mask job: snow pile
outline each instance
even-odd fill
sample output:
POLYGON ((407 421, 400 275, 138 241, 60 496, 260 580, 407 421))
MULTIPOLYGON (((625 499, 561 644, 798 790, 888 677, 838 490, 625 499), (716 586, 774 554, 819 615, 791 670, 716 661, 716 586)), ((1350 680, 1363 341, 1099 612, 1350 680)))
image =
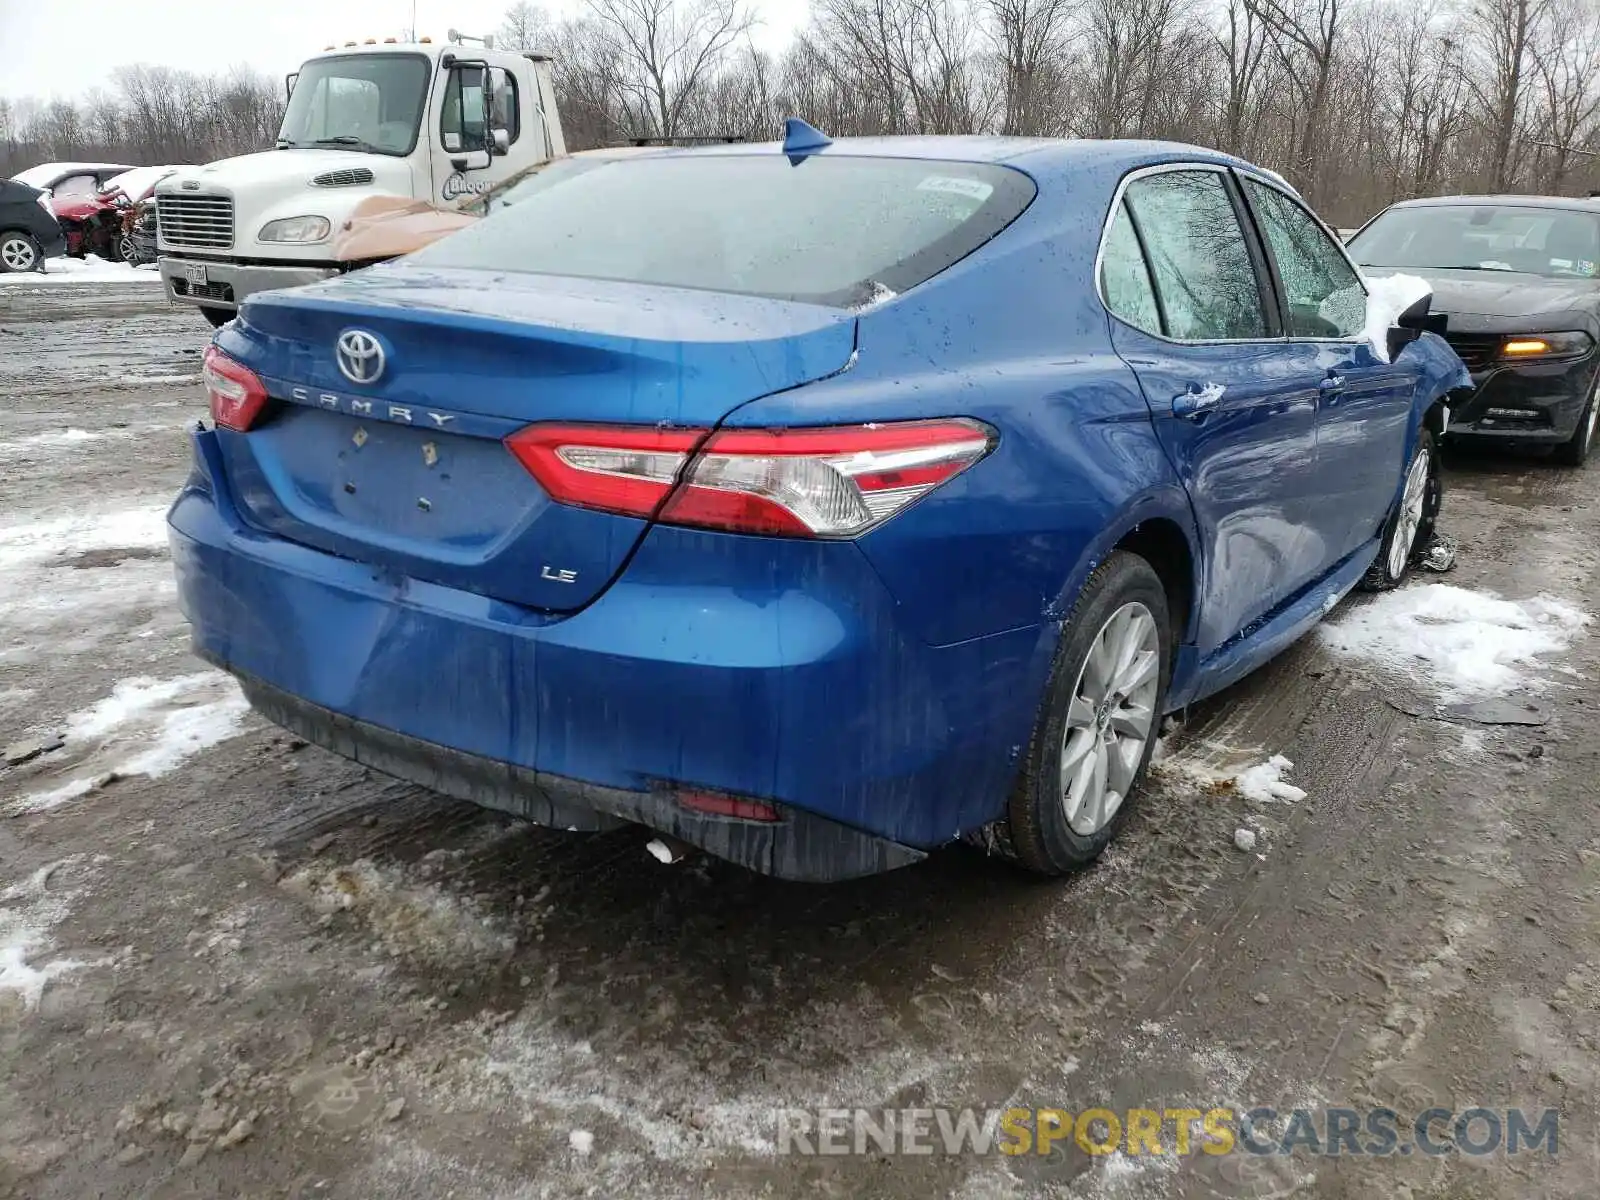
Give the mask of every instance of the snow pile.
POLYGON ((91 284, 124 283, 161 284, 159 272, 152 267, 136 268, 125 263, 108 262, 94 255, 89 255, 83 260, 65 257, 46 259, 44 275, 35 272, 0 274, 0 287, 52 286, 62 284, 91 284))
POLYGON ((13 816, 47 811, 90 791, 107 776, 158 778, 171 772, 190 757, 240 732, 249 705, 232 678, 218 671, 207 671, 165 680, 137 678, 117 682, 111 695, 67 719, 67 752, 89 749, 88 758, 75 764, 76 776, 53 788, 23 796, 7 809, 13 816))
POLYGON ((1433 687, 1447 701, 1503 694, 1530 683, 1526 672, 1543 666, 1542 657, 1560 653, 1593 618, 1560 600, 1542 596, 1516 602, 1446 584, 1432 584, 1385 593, 1320 626, 1320 636, 1333 651, 1409 675, 1433 687))
POLYGON ((49 891, 49 878, 63 864, 55 863, 37 870, 25 882, 0 890, 0 998, 9 992, 18 995, 24 1010, 36 1007, 49 980, 84 964, 72 960, 59 959, 37 966, 34 961, 49 947, 48 931, 66 917, 67 893, 49 891))
POLYGON ((1389 362, 1387 335, 1401 313, 1422 297, 1432 294, 1432 285, 1417 276, 1404 274, 1365 279, 1368 294, 1363 335, 1370 343, 1381 361, 1389 362))
POLYGON ((1232 781, 1236 789, 1244 798, 1260 803, 1283 801, 1293 803, 1305 798, 1307 794, 1304 790, 1286 782, 1283 777, 1294 765, 1292 761, 1280 754, 1271 755, 1264 763, 1253 766, 1234 776, 1232 781))

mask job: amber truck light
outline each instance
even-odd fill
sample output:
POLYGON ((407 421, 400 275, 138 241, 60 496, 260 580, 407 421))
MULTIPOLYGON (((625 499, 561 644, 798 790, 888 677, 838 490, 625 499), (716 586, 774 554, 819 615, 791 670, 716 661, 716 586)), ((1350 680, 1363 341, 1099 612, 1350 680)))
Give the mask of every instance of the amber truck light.
POLYGON ((853 537, 877 526, 977 462, 992 448, 996 435, 986 426, 966 418, 818 428, 705 430, 547 424, 529 426, 506 438, 507 446, 557 502, 686 526, 755 534, 801 537, 853 537))

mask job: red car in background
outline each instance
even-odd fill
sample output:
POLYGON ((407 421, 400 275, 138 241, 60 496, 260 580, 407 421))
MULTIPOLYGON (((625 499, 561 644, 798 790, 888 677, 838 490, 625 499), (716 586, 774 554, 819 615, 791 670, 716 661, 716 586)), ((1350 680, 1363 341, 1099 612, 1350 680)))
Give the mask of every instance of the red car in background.
POLYGON ((67 256, 83 258, 91 253, 112 261, 129 260, 133 219, 139 204, 149 198, 159 180, 179 168, 175 165, 131 168, 107 179, 99 190, 91 194, 53 194, 50 205, 67 237, 67 256))

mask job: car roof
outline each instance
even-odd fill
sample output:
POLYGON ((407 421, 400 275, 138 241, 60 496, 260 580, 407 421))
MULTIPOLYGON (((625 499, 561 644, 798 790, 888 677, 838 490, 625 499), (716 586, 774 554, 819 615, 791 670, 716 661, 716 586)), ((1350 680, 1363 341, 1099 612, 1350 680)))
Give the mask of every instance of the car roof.
MULTIPOLYGON (((1169 162, 1200 162, 1240 168, 1273 179, 1286 187, 1290 186, 1276 173, 1219 151, 1183 143, 1151 140, 1030 138, 977 135, 909 135, 880 137, 840 138, 816 153, 820 156, 837 156, 930 159, 976 163, 989 162, 1016 166, 1041 180, 1087 171, 1126 170, 1169 162)), ((711 157, 783 153, 781 142, 760 143, 720 143, 671 149, 672 155, 711 157)))
POLYGON ((1460 195, 1418 198, 1396 202, 1391 208, 1448 207, 1490 207, 1499 206, 1583 211, 1600 214, 1600 198, 1594 197, 1585 198, 1536 195, 1495 194, 1491 195, 1460 195))

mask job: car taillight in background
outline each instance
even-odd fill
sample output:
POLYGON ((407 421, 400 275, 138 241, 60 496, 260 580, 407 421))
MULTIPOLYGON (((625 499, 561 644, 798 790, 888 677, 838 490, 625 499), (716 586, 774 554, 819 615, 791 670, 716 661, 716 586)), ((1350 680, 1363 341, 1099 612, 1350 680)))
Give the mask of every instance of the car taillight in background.
POLYGON ((506 445, 556 501, 685 526, 758 534, 804 537, 854 537, 881 523, 982 458, 995 443, 992 429, 966 418, 851 426, 785 429, 666 430, 628 426, 534 424, 507 437, 506 445))
POLYGON ((202 375, 208 394, 212 418, 219 427, 241 432, 247 431, 265 405, 268 397, 265 387, 257 374, 233 360, 213 345, 207 347, 203 362, 202 375))

